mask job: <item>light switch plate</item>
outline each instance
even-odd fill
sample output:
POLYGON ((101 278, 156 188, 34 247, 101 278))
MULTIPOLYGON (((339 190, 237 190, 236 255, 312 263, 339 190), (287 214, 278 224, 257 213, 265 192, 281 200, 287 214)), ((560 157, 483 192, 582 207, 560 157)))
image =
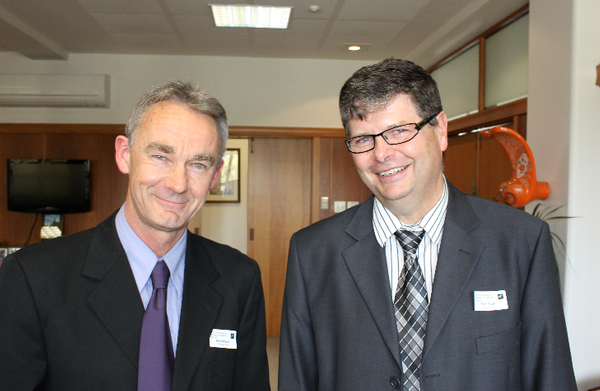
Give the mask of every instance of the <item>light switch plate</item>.
POLYGON ((346 201, 334 201, 334 213, 340 213, 346 210, 346 201))
POLYGON ((321 197, 321 202, 320 209, 325 210, 329 209, 329 197, 321 197))

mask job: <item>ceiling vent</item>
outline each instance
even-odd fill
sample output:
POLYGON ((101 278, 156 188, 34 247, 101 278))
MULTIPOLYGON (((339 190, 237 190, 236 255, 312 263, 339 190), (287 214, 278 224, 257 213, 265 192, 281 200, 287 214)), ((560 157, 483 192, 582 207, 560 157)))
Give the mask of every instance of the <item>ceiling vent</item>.
POLYGON ((0 106, 52 107, 109 107, 110 87, 110 76, 99 74, 94 75, 36 74, 16 74, 0 73, 0 106))

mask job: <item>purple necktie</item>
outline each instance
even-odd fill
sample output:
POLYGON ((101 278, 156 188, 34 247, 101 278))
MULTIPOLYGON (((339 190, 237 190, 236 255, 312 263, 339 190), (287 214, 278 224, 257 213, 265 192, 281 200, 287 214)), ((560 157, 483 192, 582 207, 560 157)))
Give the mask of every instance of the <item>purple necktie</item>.
POLYGON ((141 334, 138 374, 138 391, 171 391, 174 356, 166 309, 167 291, 167 286, 170 274, 168 267, 164 261, 158 261, 155 266, 151 275, 153 286, 153 293, 144 315, 141 334))

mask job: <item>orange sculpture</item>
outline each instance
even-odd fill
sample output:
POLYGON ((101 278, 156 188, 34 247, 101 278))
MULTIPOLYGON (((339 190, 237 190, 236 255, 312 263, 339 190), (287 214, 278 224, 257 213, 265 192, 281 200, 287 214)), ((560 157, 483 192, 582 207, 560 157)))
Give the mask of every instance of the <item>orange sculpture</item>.
POLYGON ((501 144, 508 156, 512 165, 513 175, 511 179, 500 184, 500 192, 509 204, 509 205, 517 208, 522 207, 534 199, 546 199, 549 195, 550 190, 548 182, 538 182, 536 179, 536 169, 533 155, 529 146, 524 138, 512 129, 498 126, 493 128, 481 131, 482 135, 492 138, 501 144))

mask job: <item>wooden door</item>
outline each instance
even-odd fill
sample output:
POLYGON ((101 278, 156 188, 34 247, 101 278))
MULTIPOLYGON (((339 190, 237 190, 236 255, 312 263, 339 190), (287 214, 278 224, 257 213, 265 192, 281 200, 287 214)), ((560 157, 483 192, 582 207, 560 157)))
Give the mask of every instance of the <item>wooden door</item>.
POLYGON ((279 336, 288 251, 290 238, 293 233, 309 224, 310 220, 310 212, 312 143, 310 139, 278 138, 256 138, 250 141, 249 172, 248 223, 249 230, 248 255, 257 261, 261 269, 265 299, 267 323, 267 334, 270 338, 279 336))

